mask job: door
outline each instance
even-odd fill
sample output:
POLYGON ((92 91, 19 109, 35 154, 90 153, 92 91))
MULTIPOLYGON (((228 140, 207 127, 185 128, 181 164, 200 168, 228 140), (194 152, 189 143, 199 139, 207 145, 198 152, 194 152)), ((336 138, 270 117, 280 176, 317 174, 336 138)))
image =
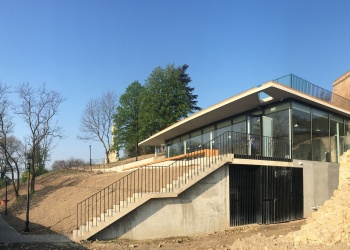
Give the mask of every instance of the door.
POLYGON ((248 155, 254 156, 258 156, 271 157, 273 156, 273 119, 269 117, 261 115, 254 115, 248 117, 248 155))
POLYGON ((263 156, 266 157, 272 157, 273 155, 273 119, 269 117, 263 116, 262 117, 262 134, 263 156))
POLYGON ((261 115, 253 115, 248 117, 247 128, 248 133, 247 142, 247 149, 248 155, 255 157, 260 157, 261 155, 261 115))

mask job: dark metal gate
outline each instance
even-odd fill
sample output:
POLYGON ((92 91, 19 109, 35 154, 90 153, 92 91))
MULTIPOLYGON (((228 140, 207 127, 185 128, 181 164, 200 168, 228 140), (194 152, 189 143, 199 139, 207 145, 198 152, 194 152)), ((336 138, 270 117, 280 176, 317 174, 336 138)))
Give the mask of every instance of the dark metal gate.
POLYGON ((257 208, 256 199, 257 199, 256 192, 256 184, 255 180, 258 168, 259 167, 253 166, 236 166, 234 167, 230 167, 230 222, 231 226, 243 225, 248 224, 256 223, 256 212, 257 208))
POLYGON ((255 223, 265 224, 283 222, 303 218, 303 170, 300 168, 274 167, 270 166, 239 166, 235 165, 230 167, 230 224, 233 226, 255 223))

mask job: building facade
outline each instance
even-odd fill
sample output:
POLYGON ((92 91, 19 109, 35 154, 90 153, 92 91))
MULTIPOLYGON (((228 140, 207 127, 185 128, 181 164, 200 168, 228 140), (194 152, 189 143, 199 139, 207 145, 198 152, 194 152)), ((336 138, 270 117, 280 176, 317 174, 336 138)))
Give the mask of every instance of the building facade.
POLYGON ((348 83, 349 72, 336 81, 334 88, 336 93, 328 91, 294 75, 287 75, 243 92, 196 113, 178 122, 142 141, 140 145, 158 146, 165 145, 166 159, 134 169, 128 175, 103 190, 108 202, 113 201, 103 223, 92 222, 91 231, 89 227, 90 214, 83 211, 102 211, 97 205, 102 196, 95 195, 80 204, 81 213, 77 215, 77 228, 81 225, 79 230, 75 232, 77 239, 112 239, 116 238, 139 239, 147 239, 180 236, 217 231, 233 226, 256 223, 263 224, 286 222, 307 217, 327 200, 331 197, 339 182, 339 160, 344 151, 350 149, 350 100, 343 96, 339 95, 348 83))

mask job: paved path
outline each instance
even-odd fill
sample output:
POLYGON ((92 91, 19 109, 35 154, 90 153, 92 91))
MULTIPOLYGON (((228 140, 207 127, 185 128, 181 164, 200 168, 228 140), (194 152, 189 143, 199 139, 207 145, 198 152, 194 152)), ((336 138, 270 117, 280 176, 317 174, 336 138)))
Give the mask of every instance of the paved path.
POLYGON ((0 243, 42 243, 63 243, 72 242, 68 237, 61 235, 56 234, 36 235, 22 235, 20 234, 5 222, 1 215, 0 216, 0 243))

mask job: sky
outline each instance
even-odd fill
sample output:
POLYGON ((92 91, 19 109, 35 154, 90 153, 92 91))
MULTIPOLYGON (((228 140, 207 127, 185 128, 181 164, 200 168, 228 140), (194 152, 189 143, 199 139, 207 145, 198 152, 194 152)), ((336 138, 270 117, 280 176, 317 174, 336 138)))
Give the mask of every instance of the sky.
MULTIPOLYGON (((65 138, 59 141, 51 153, 51 163, 56 160, 66 160, 72 157, 88 161, 90 156, 89 145, 91 145, 91 156, 94 161, 104 158, 102 143, 78 141, 77 136, 80 132, 80 121, 81 115, 88 101, 97 98, 107 91, 115 91, 119 96, 123 94, 127 86, 136 80, 143 84, 154 68, 173 63, 177 66, 189 64, 187 72, 192 79, 190 86, 195 88, 194 93, 198 95, 198 106, 205 108, 239 93, 273 79, 292 73, 326 89, 331 90, 333 81, 350 70, 350 18, 349 13, 350 1, 346 0, 329 1, 325 0, 312 1, 298 0, 254 0, 115 0, 111 1, 83 0, 33 0, 29 1, 7 0, 0 0, 0 81, 14 90, 18 85, 27 82, 34 88, 38 88, 45 82, 47 89, 59 91, 66 99, 60 107, 60 111, 57 117, 58 124, 63 127, 65 138)), ((13 115, 16 124, 14 135, 21 140, 26 136, 26 128, 21 120, 13 115)), ((17 95, 12 94, 11 99, 16 102, 17 95)))

